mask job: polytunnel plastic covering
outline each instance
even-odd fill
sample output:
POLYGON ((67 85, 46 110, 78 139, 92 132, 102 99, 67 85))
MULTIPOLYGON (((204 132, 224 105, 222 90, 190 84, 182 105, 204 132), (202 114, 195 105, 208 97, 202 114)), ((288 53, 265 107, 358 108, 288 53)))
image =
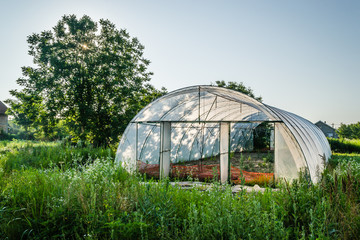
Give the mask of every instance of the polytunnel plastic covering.
POLYGON ((174 91, 156 100, 148 105, 137 114, 128 125, 121 139, 116 155, 116 162, 120 163, 129 170, 135 170, 139 163, 152 164, 159 164, 161 152, 161 123, 169 121, 171 130, 169 134, 171 143, 169 147, 171 164, 202 159, 208 157, 220 155, 220 124, 225 122, 229 123, 229 152, 248 150, 252 149, 253 130, 260 124, 264 122, 274 123, 275 135, 275 177, 280 178, 295 179, 300 170, 307 171, 312 181, 317 182, 317 172, 322 170, 323 164, 331 155, 330 147, 323 133, 313 124, 307 120, 296 115, 261 103, 246 95, 236 91, 212 86, 193 86, 174 91))

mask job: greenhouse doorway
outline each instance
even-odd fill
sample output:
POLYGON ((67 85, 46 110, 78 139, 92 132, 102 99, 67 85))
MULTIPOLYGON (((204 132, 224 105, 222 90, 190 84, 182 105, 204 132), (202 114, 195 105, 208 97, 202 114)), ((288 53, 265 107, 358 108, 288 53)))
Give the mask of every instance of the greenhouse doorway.
POLYGON ((270 122, 263 122, 254 128, 253 128, 248 136, 239 136, 238 138, 234 138, 234 146, 239 140, 244 142, 243 147, 230 148, 232 149, 229 156, 230 166, 230 175, 229 179, 231 183, 253 185, 257 184, 262 185, 272 185, 274 181, 275 161, 275 134, 274 123, 270 122))
MULTIPOLYGON (((141 129, 146 126, 152 126, 152 132, 158 132, 159 141, 152 143, 147 143, 150 147, 159 149, 158 162, 145 163, 141 161, 137 161, 137 168, 139 172, 145 174, 150 177, 157 178, 168 177, 180 180, 197 180, 207 182, 217 180, 239 184, 244 183, 252 185, 257 184, 268 184, 272 182, 274 177, 274 151, 275 147, 274 134, 274 122, 247 122, 175 122, 137 123, 137 130, 141 129)), ((147 141, 139 139, 136 135, 136 142, 141 141, 147 141)), ((141 158, 142 152, 135 154, 141 158)))

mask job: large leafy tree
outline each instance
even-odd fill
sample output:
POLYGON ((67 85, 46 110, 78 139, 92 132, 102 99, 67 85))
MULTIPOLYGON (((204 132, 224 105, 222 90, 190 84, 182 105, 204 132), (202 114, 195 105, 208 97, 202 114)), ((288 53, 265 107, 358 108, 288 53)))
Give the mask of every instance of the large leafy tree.
POLYGON ((23 88, 21 92, 34 96, 38 96, 47 114, 47 120, 52 123, 60 119, 64 119, 74 140, 87 140, 97 145, 106 145, 117 139, 128 123, 137 112, 150 101, 163 94, 165 90, 159 91, 147 83, 152 73, 146 69, 150 62, 142 56, 144 48, 136 38, 132 38, 125 29, 118 29, 109 20, 101 20, 97 23, 87 16, 83 16, 79 19, 74 15, 64 16, 52 30, 33 34, 28 37, 29 53, 33 58, 35 67, 23 67, 23 77, 16 81, 23 88))

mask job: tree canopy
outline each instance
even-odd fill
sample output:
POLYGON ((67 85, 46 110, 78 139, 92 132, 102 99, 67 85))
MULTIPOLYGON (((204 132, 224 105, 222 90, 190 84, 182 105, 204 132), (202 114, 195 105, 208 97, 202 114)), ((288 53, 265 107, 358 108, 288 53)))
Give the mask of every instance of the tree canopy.
POLYGON ((98 145, 107 145, 116 140, 136 113, 151 101, 165 93, 166 89, 158 90, 148 83, 152 74, 147 69, 150 61, 143 57, 144 46, 140 44, 137 38, 132 38, 126 30, 116 28, 114 24, 107 20, 102 19, 97 23, 85 15, 79 19, 74 15, 65 15, 52 30, 45 31, 28 36, 29 55, 33 57, 34 67, 22 67, 23 76, 16 81, 22 87, 22 91, 10 91, 17 100, 8 101, 11 107, 10 113, 18 117, 19 123, 23 121, 30 125, 36 122, 45 122, 49 129, 57 123, 60 119, 64 120, 74 140, 86 140, 98 145), (33 102, 37 108, 27 113, 25 111, 33 102), (47 118, 40 118, 42 110, 47 118), (21 121, 19 113, 24 112, 21 121))
POLYGON ((341 124, 341 126, 337 130, 340 137, 350 139, 360 139, 360 122, 352 124, 341 124))
POLYGON ((244 85, 243 82, 234 82, 232 81, 226 82, 223 80, 220 80, 216 81, 214 86, 222 87, 234 90, 245 94, 257 100, 258 101, 262 102, 262 97, 256 97, 252 89, 244 85))

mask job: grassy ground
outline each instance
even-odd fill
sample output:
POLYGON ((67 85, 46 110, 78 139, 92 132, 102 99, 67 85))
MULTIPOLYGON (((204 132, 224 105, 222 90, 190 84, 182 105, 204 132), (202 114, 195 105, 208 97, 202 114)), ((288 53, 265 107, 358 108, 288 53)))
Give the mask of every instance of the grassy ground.
POLYGON ((131 176, 121 168, 113 164, 113 151, 108 149, 85 147, 71 147, 56 143, 16 142, 0 142, 0 238, 7 239, 188 239, 360 239, 360 193, 359 189, 360 179, 360 154, 345 155, 336 154, 325 171, 321 183, 312 186, 302 178, 290 185, 284 183, 277 192, 269 189, 263 193, 249 193, 243 192, 233 195, 229 186, 222 186, 214 181, 213 191, 204 191, 200 188, 185 191, 164 181, 157 183, 150 181, 142 185, 140 176, 131 176))

